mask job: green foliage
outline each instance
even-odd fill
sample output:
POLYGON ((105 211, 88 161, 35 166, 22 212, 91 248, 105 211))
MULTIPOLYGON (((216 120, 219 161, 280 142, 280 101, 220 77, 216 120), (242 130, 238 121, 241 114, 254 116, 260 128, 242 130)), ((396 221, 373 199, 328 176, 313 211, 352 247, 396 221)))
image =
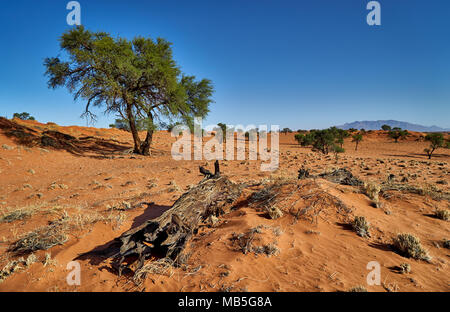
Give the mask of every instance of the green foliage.
POLYGON ((400 128, 396 127, 394 128, 388 132, 388 136, 393 139, 394 139, 396 143, 397 143, 399 139, 405 139, 409 134, 407 130, 403 130, 400 128))
MULTIPOLYGON (((108 126, 111 128, 116 128, 121 130, 130 131, 131 131, 130 128, 129 121, 125 119, 121 118, 117 119, 115 119, 115 123, 108 126)), ((143 119, 141 119, 136 121, 136 127, 137 131, 143 131, 147 129, 145 125, 145 120, 143 119)))
POLYGON ((218 123, 217 126, 221 129, 222 135, 222 137, 218 137, 219 141, 221 138, 223 142, 226 142, 226 137, 227 125, 223 123, 218 123))
POLYGON ((162 118, 171 118, 178 119, 191 126, 195 116, 204 117, 209 111, 209 105, 212 101, 213 88, 211 80, 205 79, 196 82, 196 77, 183 75, 173 58, 171 43, 161 38, 154 40, 150 38, 137 37, 130 41, 124 38, 114 38, 105 32, 92 32, 81 26, 70 29, 60 37, 60 48, 69 55, 69 61, 63 61, 58 57, 46 58, 44 62, 49 88, 66 87, 73 94, 75 99, 82 99, 86 101, 84 116, 95 119, 95 115, 91 111, 91 106, 104 107, 106 113, 114 112, 118 114, 129 123, 129 127, 135 144, 134 151, 139 154, 149 155, 154 131, 158 120, 162 118), (141 120, 147 131, 146 141, 141 141, 137 133, 141 120))
POLYGON ((382 125, 381 129, 385 131, 389 131, 392 130, 391 126, 387 125, 382 125))
POLYGON ((335 154, 344 152, 344 149, 342 147, 344 138, 349 136, 348 132, 344 130, 334 127, 322 130, 312 130, 308 133, 305 134, 299 133, 295 135, 295 140, 302 146, 312 146, 313 150, 321 152, 324 154, 328 154, 330 152, 334 152, 335 154))
POLYGON ((17 118, 23 120, 35 120, 35 118, 28 113, 27 112, 24 112, 20 113, 15 113, 13 114, 13 118, 17 118))
POLYGON ((424 150, 428 156, 429 159, 431 159, 433 152, 437 149, 441 147, 444 147, 449 145, 449 143, 444 141, 444 135, 441 133, 431 133, 426 135, 425 140, 430 142, 430 147, 425 149, 424 150))
POLYGON ((350 137, 350 133, 347 131, 342 129, 338 129, 334 127, 332 128, 335 133, 336 138, 336 142, 343 150, 343 146, 345 138, 346 138, 350 137))

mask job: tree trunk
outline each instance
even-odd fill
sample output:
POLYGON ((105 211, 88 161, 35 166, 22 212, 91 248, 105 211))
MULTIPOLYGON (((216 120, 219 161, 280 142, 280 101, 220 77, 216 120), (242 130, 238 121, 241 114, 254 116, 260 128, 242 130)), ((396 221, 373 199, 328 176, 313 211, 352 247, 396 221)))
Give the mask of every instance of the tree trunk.
POLYGON ((130 127, 130 130, 132 134, 134 142, 134 153, 138 154, 142 154, 141 145, 141 140, 140 140, 138 131, 136 126, 135 119, 132 112, 132 107, 131 105, 127 105, 127 107, 126 112, 130 127))
POLYGON ((135 273, 143 266, 146 258, 153 255, 160 258, 167 257, 176 261, 191 237, 197 233, 199 226, 212 216, 217 217, 228 212, 236 200, 240 197, 242 189, 239 185, 233 183, 226 177, 220 176, 218 162, 216 162, 215 175, 201 167, 201 171, 206 177, 198 185, 184 194, 175 202, 171 208, 155 219, 149 220, 139 226, 124 233, 116 239, 116 246, 105 253, 106 256, 115 260, 115 265, 120 275, 123 269, 128 267, 135 262, 139 261, 135 273), (126 261, 126 266, 121 265, 126 261))
POLYGON ((147 156, 151 155, 150 154, 150 148, 152 143, 154 131, 153 124, 153 117, 151 113, 148 113, 149 124, 145 141, 141 144, 141 154, 147 156), (150 126, 150 122, 151 120, 151 124, 150 126))

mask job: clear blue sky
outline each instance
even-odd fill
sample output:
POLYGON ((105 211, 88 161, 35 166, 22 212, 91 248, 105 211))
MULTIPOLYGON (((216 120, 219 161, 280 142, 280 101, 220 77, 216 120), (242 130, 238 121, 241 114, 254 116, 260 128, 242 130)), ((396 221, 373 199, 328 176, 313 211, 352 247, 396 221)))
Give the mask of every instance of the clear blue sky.
MULTIPOLYGON (((79 0, 82 7, 82 24, 90 30, 108 32, 115 36, 131 38, 138 35, 165 38, 173 43, 175 58, 185 73, 213 80, 216 91, 207 123, 224 122, 230 124, 274 124, 295 129, 321 128, 358 120, 394 119, 427 125, 450 126, 450 0, 381 0, 382 26, 370 27, 366 22, 368 0, 210 0, 206 1, 142 0, 79 0)), ((0 115, 11 117, 14 112, 28 111, 41 122, 52 121, 62 125, 84 125, 85 121, 79 118, 85 104, 81 101, 75 102, 66 89, 51 90, 47 88, 43 64, 44 57, 56 56, 60 53, 57 38, 70 27, 66 23, 66 0, 2 0, 0 7, 1 48, 0 115)), ((114 117, 100 117, 96 127, 106 127, 114 117)))

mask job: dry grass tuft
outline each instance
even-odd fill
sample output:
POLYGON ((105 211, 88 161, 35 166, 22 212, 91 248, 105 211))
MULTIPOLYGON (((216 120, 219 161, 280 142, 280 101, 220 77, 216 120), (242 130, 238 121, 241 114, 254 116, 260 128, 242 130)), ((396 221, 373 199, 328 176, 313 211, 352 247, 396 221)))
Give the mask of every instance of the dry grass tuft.
POLYGON ((406 274, 411 272, 411 268, 410 264, 406 263, 402 263, 401 265, 400 263, 400 267, 399 265, 402 274, 406 274))
POLYGON ((172 276, 172 268, 175 262, 169 258, 163 258, 155 261, 151 261, 135 272, 133 279, 136 284, 142 283, 146 278, 148 274, 156 274, 168 276, 172 276))
POLYGON ((394 247, 403 255, 417 260, 421 260, 430 261, 431 259, 427 252, 421 245, 420 239, 415 236, 411 234, 399 234, 394 240, 394 247))
POLYGON ((365 182, 364 185, 363 189, 365 194, 376 204, 378 205, 379 203, 379 194, 381 190, 381 186, 378 184, 374 182, 365 182))
POLYGON ((367 287, 365 287, 361 285, 357 285, 359 286, 355 286, 351 288, 348 292, 368 292, 366 288, 367 287))
POLYGON ((435 216, 439 219, 446 221, 449 221, 450 219, 450 211, 445 209, 441 209, 443 210, 436 210, 435 212, 435 216))
POLYGON ((370 230, 370 225, 364 216, 356 216, 354 219, 353 223, 352 221, 352 226, 353 230, 360 236, 363 237, 370 237, 369 228, 370 230))
POLYGON ((19 220, 23 220, 29 218, 34 214, 35 214, 37 210, 37 206, 26 206, 28 207, 23 207, 12 209, 7 209, 3 211, 1 216, 0 217, 0 223, 10 223, 19 220))

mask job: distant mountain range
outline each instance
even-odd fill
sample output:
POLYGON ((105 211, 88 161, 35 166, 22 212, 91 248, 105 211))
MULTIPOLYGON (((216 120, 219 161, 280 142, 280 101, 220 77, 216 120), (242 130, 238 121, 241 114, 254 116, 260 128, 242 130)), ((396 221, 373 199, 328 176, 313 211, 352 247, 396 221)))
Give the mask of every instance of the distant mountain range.
POLYGON ((379 120, 377 121, 357 121, 339 126, 335 126, 342 129, 347 130, 351 128, 357 129, 374 130, 380 130, 383 125, 388 125, 392 127, 392 128, 397 127, 408 130, 412 131, 423 132, 443 132, 450 131, 447 127, 447 129, 436 126, 424 126, 416 124, 405 122, 393 120, 379 120))

